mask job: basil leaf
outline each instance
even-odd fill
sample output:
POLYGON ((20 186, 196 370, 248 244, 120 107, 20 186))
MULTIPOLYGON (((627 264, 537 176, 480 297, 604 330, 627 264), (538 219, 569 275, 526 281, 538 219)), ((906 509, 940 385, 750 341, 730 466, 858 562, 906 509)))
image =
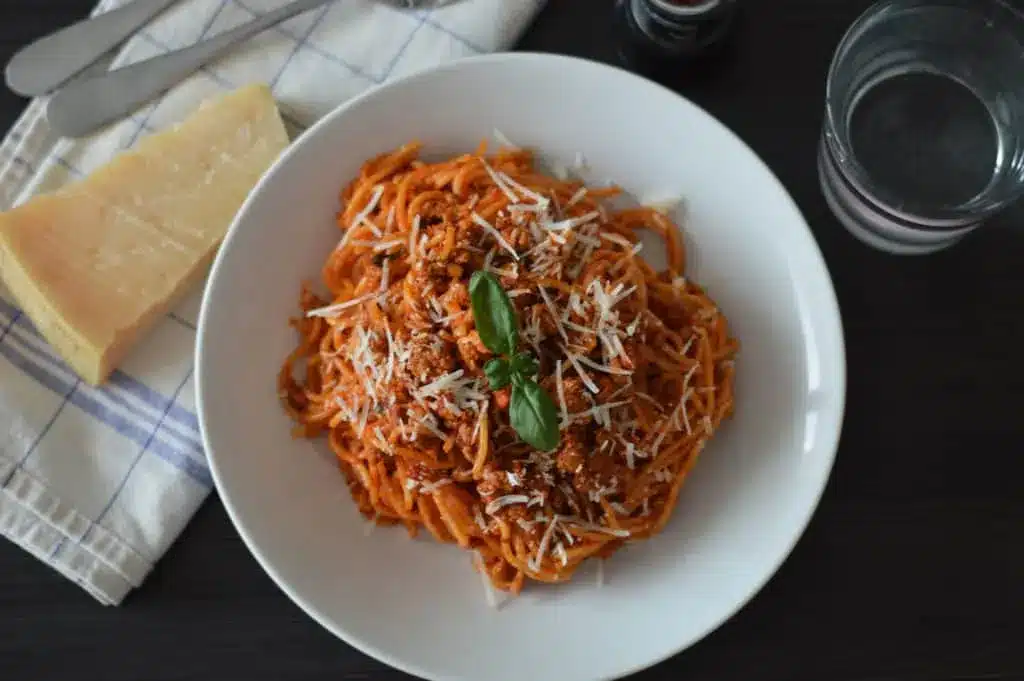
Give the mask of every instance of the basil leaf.
POLYGON ((493 358, 484 365, 484 372, 488 379, 491 388, 496 390, 507 386, 511 380, 511 369, 510 364, 505 358, 493 358))
POLYGON ((559 445, 560 431, 556 407, 548 394, 534 380, 524 380, 513 386, 510 404, 510 419, 512 427, 524 441, 541 451, 551 451, 559 445))
POLYGON ((497 278, 488 272, 475 271, 470 280, 469 291, 474 319, 477 331, 484 345, 491 351, 500 355, 513 355, 518 344, 518 329, 515 310, 497 278))
POLYGON ((510 362, 510 369, 512 373, 521 375, 525 378, 535 376, 539 370, 538 363, 530 353, 524 352, 516 355, 510 362))

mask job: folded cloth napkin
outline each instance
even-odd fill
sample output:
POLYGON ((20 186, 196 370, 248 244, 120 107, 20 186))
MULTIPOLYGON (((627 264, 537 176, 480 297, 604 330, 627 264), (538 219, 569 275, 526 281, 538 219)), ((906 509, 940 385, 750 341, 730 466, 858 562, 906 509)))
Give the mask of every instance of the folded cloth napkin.
MULTIPOLYGON (((193 350, 200 291, 195 291, 135 351, 105 387, 97 389, 81 382, 46 344, 6 291, 0 290, 0 532, 77 583, 104 604, 118 604, 133 587, 138 587, 212 489, 211 475, 202 451, 193 393, 193 350)), ((93 169, 142 135, 184 118, 202 99, 256 80, 271 85, 287 123, 299 130, 345 100, 385 80, 459 57, 508 48, 516 39, 545 0, 462 0, 433 10, 400 11, 371 0, 340 0, 263 33, 126 120, 84 141, 56 140, 46 124, 41 100, 33 101, 0 146, 0 209, 6 209, 37 193, 51 191, 93 169)), ((286 0, 182 0, 129 41, 112 62, 114 67, 145 59, 222 32, 283 4, 286 0)), ((103 0, 95 11, 104 12, 126 0, 103 0)))

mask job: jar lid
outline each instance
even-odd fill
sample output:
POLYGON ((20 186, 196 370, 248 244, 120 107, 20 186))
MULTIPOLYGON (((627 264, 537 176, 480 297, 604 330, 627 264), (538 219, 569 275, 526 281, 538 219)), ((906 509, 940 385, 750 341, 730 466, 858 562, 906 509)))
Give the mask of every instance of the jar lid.
POLYGON ((690 53, 704 49, 723 37, 737 7, 737 0, 625 0, 628 21, 636 26, 644 39, 670 53, 690 53))
POLYGON ((678 15, 682 17, 690 17, 706 13, 714 9, 723 4, 729 4, 720 0, 650 0, 651 4, 657 7, 666 13, 678 15))

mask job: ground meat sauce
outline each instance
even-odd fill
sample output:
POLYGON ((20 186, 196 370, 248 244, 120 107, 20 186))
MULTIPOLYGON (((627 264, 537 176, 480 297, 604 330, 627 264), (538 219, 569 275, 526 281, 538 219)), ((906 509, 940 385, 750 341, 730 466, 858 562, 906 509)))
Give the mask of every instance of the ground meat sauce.
MULTIPOLYGON (((589 543, 606 556, 627 538, 653 533, 663 517, 651 515, 671 503, 686 471, 679 454, 692 441, 696 451, 730 409, 733 342, 725 334, 724 321, 699 289, 673 274, 655 275, 636 261, 635 223, 657 226, 668 219, 649 209, 638 209, 616 223, 580 184, 563 184, 556 201, 511 183, 497 191, 501 174, 477 157, 465 157, 467 163, 432 179, 417 160, 405 162, 406 183, 396 198, 398 178, 375 181, 361 192, 361 206, 384 200, 391 212, 404 201, 419 201, 415 218, 372 215, 361 229, 355 256, 339 246, 324 272, 337 304, 303 294, 305 317, 295 325, 305 339, 279 378, 283 404, 309 435, 326 430, 359 507, 366 516, 428 529, 437 536, 487 554, 489 575, 503 588, 519 588, 525 575, 557 574, 561 567, 572 573, 574 542, 589 543), (539 368, 534 379, 557 407, 557 445, 550 451, 535 450, 511 425, 524 393, 490 386, 483 367, 496 356, 480 338, 468 290, 471 275, 485 270, 498 279, 517 314, 517 352, 530 352, 539 368), (722 406, 693 425, 686 418, 687 406, 714 394, 720 384, 727 386, 722 406), (711 333, 721 351, 709 364, 711 333), (709 352, 697 359, 698 330, 709 352), (665 439, 676 449, 661 457, 658 448, 665 439), (335 267, 348 267, 340 280, 331 279, 335 267), (305 381, 294 378, 301 367, 305 381)), ((526 154, 498 165, 527 183, 537 180, 526 154)), ((385 156, 368 164, 363 172, 379 179, 375 169, 385 156)))

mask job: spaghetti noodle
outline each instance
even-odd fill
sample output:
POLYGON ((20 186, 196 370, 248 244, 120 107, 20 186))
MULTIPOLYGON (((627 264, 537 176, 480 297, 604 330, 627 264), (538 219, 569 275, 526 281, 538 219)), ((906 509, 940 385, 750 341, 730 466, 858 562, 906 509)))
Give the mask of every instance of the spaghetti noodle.
POLYGON ((675 224, 651 207, 611 211, 603 205, 618 189, 588 189, 579 182, 551 178, 536 171, 531 152, 505 147, 488 156, 484 144, 476 152, 433 164, 419 160, 419 144, 410 144, 368 161, 343 193, 338 223, 344 233, 321 272, 329 300, 305 287, 300 297, 303 315, 291 321, 301 340, 279 372, 279 392, 300 437, 326 436, 360 512, 374 524, 404 525, 412 536, 422 527, 438 539, 474 551, 474 562, 496 588, 518 593, 526 580, 565 582, 588 557, 606 558, 629 540, 647 539, 666 526, 688 473, 709 438, 733 409, 733 359, 738 347, 721 312, 697 284, 683 278, 685 251, 675 224), (470 275, 479 269, 497 275, 520 317, 522 349, 532 351, 539 363, 538 381, 558 405, 561 433, 557 450, 542 453, 520 440, 509 424, 509 389, 490 390, 482 366, 492 357, 476 332, 467 288, 470 275), (640 257, 639 230, 653 230, 665 243, 670 267, 657 273, 640 257))

